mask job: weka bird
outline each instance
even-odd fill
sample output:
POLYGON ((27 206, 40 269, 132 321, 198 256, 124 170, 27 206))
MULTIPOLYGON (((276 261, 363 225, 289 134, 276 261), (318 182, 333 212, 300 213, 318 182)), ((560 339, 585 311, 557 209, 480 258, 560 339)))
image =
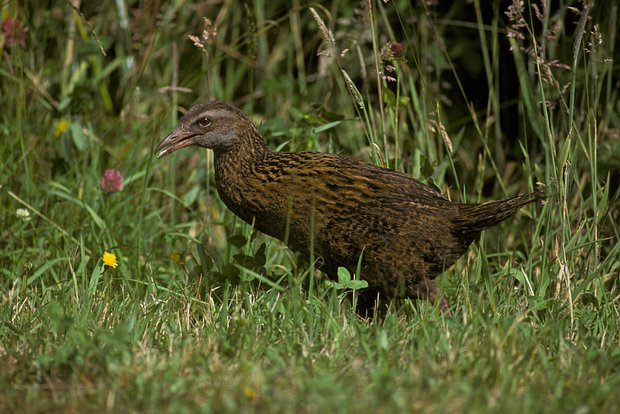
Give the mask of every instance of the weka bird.
POLYGON ((314 252, 319 268, 334 278, 340 265, 354 271, 362 254, 361 277, 369 283, 370 292, 382 292, 389 297, 425 298, 434 302, 440 300, 441 308, 447 308, 447 304, 438 293, 434 279, 458 259, 483 230, 511 216, 524 205, 544 197, 544 189, 508 199, 477 204, 454 203, 431 187, 407 175, 340 155, 314 152, 276 152, 267 148, 259 131, 243 112, 232 106, 214 100, 192 106, 175 129, 155 149, 158 159, 184 147, 197 146, 214 150, 217 190, 222 200, 235 214, 258 230, 283 241, 292 249, 308 257, 314 236, 314 252))

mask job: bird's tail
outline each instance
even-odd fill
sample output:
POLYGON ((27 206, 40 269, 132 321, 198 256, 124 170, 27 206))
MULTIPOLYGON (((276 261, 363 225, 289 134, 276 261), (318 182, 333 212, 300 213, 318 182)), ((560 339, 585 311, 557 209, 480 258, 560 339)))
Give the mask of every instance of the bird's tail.
POLYGON ((505 200, 493 201, 477 204, 460 204, 456 216, 451 219, 454 231, 461 233, 477 232, 497 224, 513 215, 522 207, 533 202, 541 201, 547 198, 547 186, 538 183, 536 191, 526 194, 519 195, 505 200))

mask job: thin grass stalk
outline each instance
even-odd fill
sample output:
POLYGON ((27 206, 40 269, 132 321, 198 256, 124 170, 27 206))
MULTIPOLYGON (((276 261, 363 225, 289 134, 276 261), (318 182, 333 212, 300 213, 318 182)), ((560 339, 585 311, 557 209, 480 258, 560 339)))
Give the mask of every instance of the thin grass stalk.
MULTIPOLYGON (((370 127, 378 130, 378 135, 382 136, 383 146, 383 151, 385 162, 384 167, 389 168, 389 161, 390 155, 385 126, 385 117, 383 99, 383 88, 384 86, 381 77, 380 54, 377 37, 375 19, 373 9, 373 0, 367 0, 367 8, 370 25, 373 51, 375 76, 378 91, 377 96, 379 108, 379 123, 370 127)), ((369 104, 372 101, 368 100, 369 104)))

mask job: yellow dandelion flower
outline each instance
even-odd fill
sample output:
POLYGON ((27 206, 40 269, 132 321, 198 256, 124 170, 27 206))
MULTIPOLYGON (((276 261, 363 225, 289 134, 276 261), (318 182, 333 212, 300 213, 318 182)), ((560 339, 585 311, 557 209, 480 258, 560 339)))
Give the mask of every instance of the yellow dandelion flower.
POLYGON ((55 136, 58 137, 64 133, 69 127, 69 122, 63 117, 56 122, 54 133, 55 136))
POLYGON ((111 267, 115 269, 118 267, 118 263, 116 255, 112 253, 106 252, 104 252, 103 257, 102 259, 105 266, 111 267))
POLYGON ((248 399, 252 399, 255 397, 255 393, 253 389, 251 387, 247 386, 243 389, 243 392, 244 396, 248 399))

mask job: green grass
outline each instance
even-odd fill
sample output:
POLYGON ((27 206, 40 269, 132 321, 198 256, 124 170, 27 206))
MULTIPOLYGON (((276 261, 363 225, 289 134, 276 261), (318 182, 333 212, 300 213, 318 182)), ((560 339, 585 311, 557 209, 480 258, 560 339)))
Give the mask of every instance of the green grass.
POLYGON ((153 11, 151 3, 115 2, 116 8, 85 1, 79 12, 61 1, 44 11, 34 2, 3 2, 2 18, 17 18, 29 28, 25 46, 11 46, 5 33, 0 61, 0 378, 0 412, 620 412, 619 216, 620 112, 615 44, 618 7, 575 5, 579 15, 563 4, 537 17, 533 7, 526 4, 522 20, 507 18, 505 6, 458 2, 451 6, 411 6, 409 1, 332 2, 330 6, 297 2, 170 2, 153 11), (339 152, 389 166, 437 186, 453 199, 471 201, 496 199, 533 189, 537 181, 548 183, 553 190, 547 205, 526 207, 516 218, 485 232, 465 257, 439 278, 453 313, 445 316, 430 304, 399 300, 376 319, 358 317, 349 291, 314 274, 282 244, 254 231, 225 208, 215 192, 210 152, 186 150, 158 162, 151 149, 176 125, 179 110, 207 97, 235 103, 254 118, 272 148, 339 152), (107 168, 120 169, 126 181, 122 192, 102 193, 99 180, 107 168), (201 34, 206 16, 218 30, 201 51, 185 35, 201 34), (102 266, 104 251, 118 255, 117 269, 102 266), (389 56, 389 41, 405 44, 404 56, 389 56), (557 36, 543 35, 562 21, 557 36))

